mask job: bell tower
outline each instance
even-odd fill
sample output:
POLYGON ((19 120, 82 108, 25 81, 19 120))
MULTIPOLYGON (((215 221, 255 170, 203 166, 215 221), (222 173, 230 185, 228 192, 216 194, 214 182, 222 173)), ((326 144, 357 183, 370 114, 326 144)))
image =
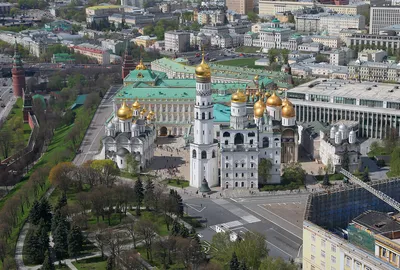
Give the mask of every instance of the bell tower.
POLYGON ((202 62, 195 68, 196 78, 196 96, 194 114, 194 140, 190 147, 190 185, 197 188, 200 188, 204 179, 206 179, 211 187, 218 185, 218 178, 217 143, 214 143, 214 132, 213 127, 214 123, 211 81, 211 73, 210 68, 205 61, 203 51, 202 56, 202 62))

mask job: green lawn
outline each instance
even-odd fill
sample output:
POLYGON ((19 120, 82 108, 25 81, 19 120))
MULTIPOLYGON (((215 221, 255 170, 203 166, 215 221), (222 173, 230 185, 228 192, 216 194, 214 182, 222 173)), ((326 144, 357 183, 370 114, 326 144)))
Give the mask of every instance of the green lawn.
POLYGON ((104 259, 100 257, 94 257, 92 258, 84 259, 82 260, 78 260, 78 262, 72 262, 75 267, 80 270, 105 270, 107 265, 107 260, 104 259))
POLYGON ((170 179, 168 180, 163 180, 162 183, 168 185, 176 187, 183 188, 189 187, 189 181, 181 180, 180 179, 178 183, 178 180, 174 180, 170 179))
POLYGON ((236 59, 217 62, 214 63, 220 65, 237 66, 251 68, 260 69, 264 69, 264 67, 255 65, 255 61, 259 59, 257 58, 240 58, 236 59))
POLYGON ((137 177, 136 176, 132 176, 132 174, 125 171, 120 170, 122 171, 120 171, 120 176, 126 178, 134 180, 137 180, 137 177))
MULTIPOLYGON (((169 232, 165 223, 164 218, 162 215, 153 211, 143 211, 142 209, 140 219, 148 220, 152 222, 157 227, 158 233, 161 236, 165 236, 169 235, 169 232)), ((136 215, 136 214, 135 210, 129 210, 132 215, 136 215)))
POLYGON ((236 47, 235 52, 250 53, 258 53, 256 52, 260 50, 260 48, 258 47, 254 47, 242 46, 237 48, 236 47))

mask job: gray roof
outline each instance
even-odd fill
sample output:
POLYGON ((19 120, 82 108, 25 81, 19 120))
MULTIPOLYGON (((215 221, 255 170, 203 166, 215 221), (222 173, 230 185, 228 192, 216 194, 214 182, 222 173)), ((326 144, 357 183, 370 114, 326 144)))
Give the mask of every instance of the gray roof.
POLYGON ((354 219, 353 220, 354 223, 357 223, 363 226, 367 227, 367 228, 375 233, 383 233, 387 232, 398 231, 400 230, 400 226, 399 222, 398 222, 391 217, 386 214, 386 213, 369 210, 368 210, 354 219))
POLYGON ((131 153, 125 148, 122 148, 118 149, 118 150, 116 154, 118 155, 116 156, 124 157, 126 154, 131 153))

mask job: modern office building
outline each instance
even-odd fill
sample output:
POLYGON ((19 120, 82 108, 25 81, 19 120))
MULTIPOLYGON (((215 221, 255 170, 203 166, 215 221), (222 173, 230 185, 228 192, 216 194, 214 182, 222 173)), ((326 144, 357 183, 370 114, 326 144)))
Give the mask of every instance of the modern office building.
POLYGON ((340 120, 358 121, 359 125, 358 137, 378 138, 381 139, 385 137, 389 129, 394 128, 399 132, 400 128, 400 94, 399 85, 364 81, 355 81, 335 79, 318 79, 291 89, 287 91, 287 95, 295 106, 297 121, 304 122, 318 121, 325 122, 334 122, 340 120))
POLYGON ((365 16, 356 14, 355 15, 343 14, 334 14, 327 16, 321 16, 319 24, 319 31, 326 31, 332 36, 339 36, 339 34, 342 29, 355 29, 359 30, 365 28, 365 16))
POLYGON ((250 11, 253 11, 254 5, 254 1, 252 0, 226 0, 226 5, 229 11, 230 10, 240 14, 246 14, 250 11))
POLYGON ((392 5, 384 6, 375 6, 371 5, 370 14, 370 16, 369 33, 377 35, 384 28, 393 25, 400 24, 400 6, 390 6, 392 5))
POLYGON ((166 51, 177 52, 185 52, 189 50, 190 46, 190 33, 185 31, 177 30, 173 30, 175 31, 169 31, 165 32, 165 49, 166 51))

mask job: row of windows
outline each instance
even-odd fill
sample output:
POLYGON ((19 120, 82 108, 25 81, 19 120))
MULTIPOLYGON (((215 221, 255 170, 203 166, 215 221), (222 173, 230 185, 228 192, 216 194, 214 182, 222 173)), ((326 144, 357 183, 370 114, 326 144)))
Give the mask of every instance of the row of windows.
MULTIPOLYGON (((203 150, 201 153, 201 159, 207 159, 207 152, 203 150)), ((197 152, 198 151, 194 150, 192 152, 192 158, 197 158, 197 152)), ((215 158, 216 156, 214 149, 212 152, 212 158, 215 158)))
MULTIPOLYGON (((241 163, 239 167, 239 163, 235 163, 235 168, 241 167, 243 168, 245 167, 245 163, 241 163)), ((254 163, 250 163, 251 168, 254 168, 255 166, 255 164, 254 163)), ((227 163, 225 164, 225 168, 229 168, 229 165, 231 164, 227 163)))
MULTIPOLYGON (((245 177, 245 173, 240 173, 242 174, 238 173, 236 173, 234 174, 235 178, 241 177, 243 178, 245 177)), ((226 173, 225 176, 227 178, 229 178, 229 173, 226 173)), ((250 177, 254 177, 254 173, 250 173, 250 177)))
POLYGON ((356 104, 356 99, 354 98, 348 98, 338 97, 334 97, 334 103, 347 104, 356 104))
POLYGON ((310 95, 310 100, 313 101, 317 101, 328 102, 330 101, 330 97, 325 95, 310 95))
MULTIPOLYGON (((201 115, 201 119, 204 120, 206 119, 206 113, 203 112, 201 115)), ((209 112, 207 120, 208 119, 213 119, 212 113, 210 112, 209 112)), ((200 113, 196 112, 196 119, 199 119, 199 114, 200 113)))
POLYGON ((383 101, 369 100, 360 99, 360 104, 361 106, 378 107, 383 107, 383 101))

